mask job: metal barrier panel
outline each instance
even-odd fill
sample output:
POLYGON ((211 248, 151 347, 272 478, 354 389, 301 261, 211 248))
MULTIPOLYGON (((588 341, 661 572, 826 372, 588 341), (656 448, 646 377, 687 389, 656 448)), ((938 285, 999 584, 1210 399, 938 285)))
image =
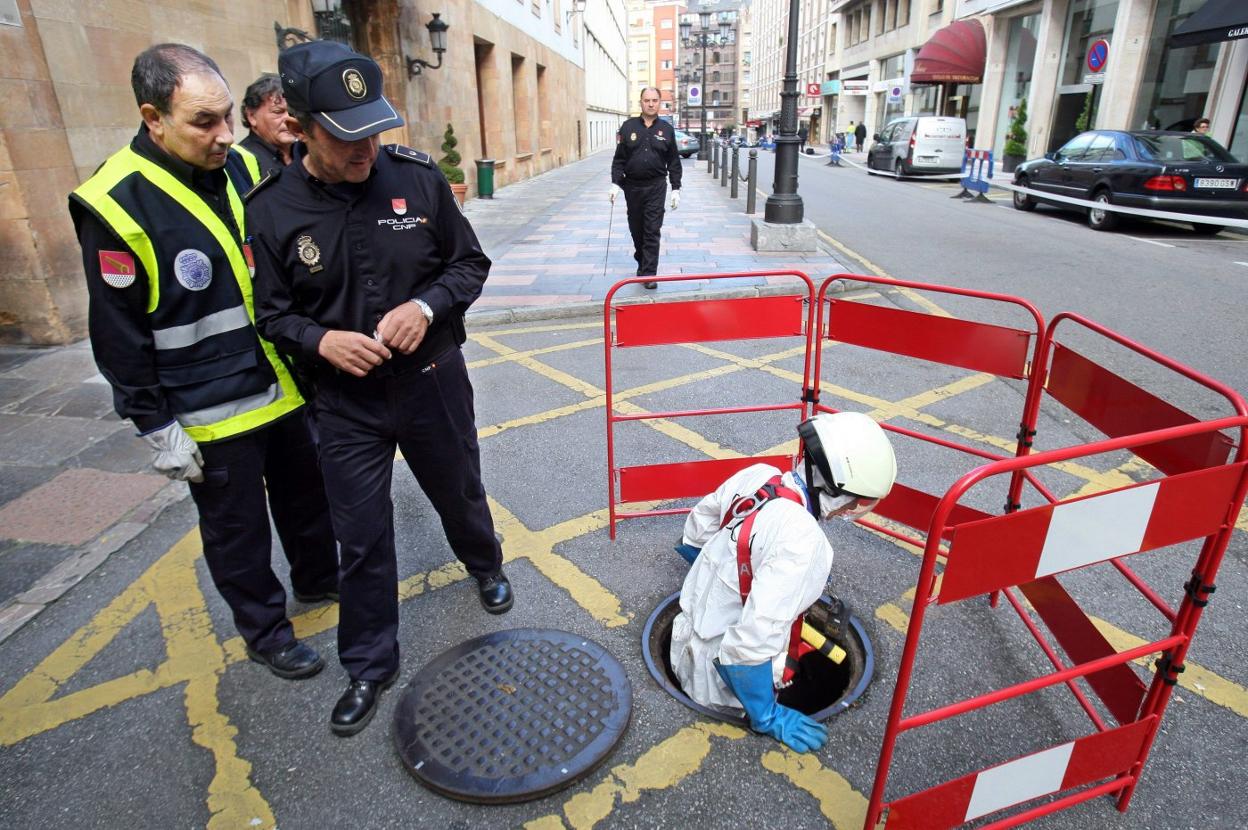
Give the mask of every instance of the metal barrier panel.
MULTIPOLYGON (((1196 418, 1098 365, 1060 343, 1053 343, 1046 390, 1056 399, 1105 434, 1111 437, 1198 422, 1196 418)), ((1232 448, 1231 441, 1223 433, 1201 433, 1181 440, 1133 448, 1136 454, 1167 474, 1199 469, 1226 462, 1232 448)))
POLYGON ((814 284, 806 274, 793 270, 631 278, 614 284, 604 300, 604 355, 609 521, 610 538, 614 539, 618 519, 685 513, 687 509, 649 509, 623 513, 617 510, 620 502, 645 502, 704 496, 734 472, 753 463, 768 463, 785 469, 793 459, 787 456, 770 455, 761 457, 617 466, 615 451, 615 426, 621 422, 729 414, 794 411, 795 422, 805 418, 808 406, 796 389, 792 401, 735 407, 620 415, 615 412, 612 351, 617 348, 673 345, 767 338, 801 338, 805 350, 802 389, 809 388, 814 317, 814 284), (628 285, 651 281, 672 283, 738 279, 744 277, 789 277, 795 279, 797 292, 787 295, 708 300, 684 300, 616 306, 613 302, 618 290, 628 285))
POLYGON ((829 339, 996 375, 1021 379, 1026 377, 1031 333, 1022 330, 905 310, 885 308, 855 301, 835 299, 829 302, 827 333, 829 339))
POLYGON ((938 601, 945 604, 1093 564, 1216 534, 1228 521, 1227 508, 1243 476, 1245 463, 1207 469, 970 523, 954 527, 938 601))
POLYGON ((669 302, 616 307, 615 347, 631 347, 803 335, 807 309, 801 296, 765 297, 669 302))

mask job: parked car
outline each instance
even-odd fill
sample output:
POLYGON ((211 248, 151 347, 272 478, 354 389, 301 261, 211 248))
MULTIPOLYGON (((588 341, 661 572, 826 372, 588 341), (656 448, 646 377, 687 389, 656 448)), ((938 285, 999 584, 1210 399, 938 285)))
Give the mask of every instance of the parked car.
POLYGON ((676 129, 675 134, 678 151, 682 158, 687 158, 698 152, 700 148, 700 143, 697 138, 682 131, 676 129))
POLYGON ((966 124, 963 118, 942 116, 909 116, 895 119, 889 122, 881 133, 874 134, 874 142, 868 150, 867 168, 893 172, 898 179, 911 174, 955 173, 961 171, 966 143, 966 124))
MULTIPOLYGON (((1171 131, 1129 131, 1094 130, 1077 135, 1057 151, 1017 166, 1013 183, 1036 190, 1110 204, 1217 217, 1248 218, 1248 165, 1240 163, 1218 143, 1204 135, 1171 131)), ((1088 225, 1095 230, 1111 230, 1120 221, 1120 213, 1086 208, 1088 225)), ((1047 201, 1027 194, 1014 193, 1014 208, 1025 211, 1033 210, 1037 202, 1047 201)), ((1217 234, 1224 226, 1212 223, 1192 223, 1196 233, 1217 234)), ((1052 203, 1067 209, 1086 210, 1059 203, 1052 203)))

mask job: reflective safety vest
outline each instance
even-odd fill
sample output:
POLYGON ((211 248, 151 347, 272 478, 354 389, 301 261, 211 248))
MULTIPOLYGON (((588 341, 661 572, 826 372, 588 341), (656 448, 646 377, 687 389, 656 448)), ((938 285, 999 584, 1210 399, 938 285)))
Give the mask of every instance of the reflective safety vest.
POLYGON ((230 147, 231 152, 227 157, 226 168, 236 187, 244 194, 258 183, 261 178, 261 168, 259 160, 253 152, 240 144, 235 144, 230 147))
POLYGON ((142 264, 148 278, 148 317, 153 341, 155 372, 170 408, 191 437, 200 443, 220 440, 252 431, 292 412, 304 403, 285 364, 272 345, 261 339, 255 329, 252 290, 252 260, 239 235, 244 227, 243 203, 232 180, 227 176, 226 191, 234 229, 182 180, 127 146, 109 158, 98 171, 71 194, 71 205, 89 210, 125 243, 142 264))

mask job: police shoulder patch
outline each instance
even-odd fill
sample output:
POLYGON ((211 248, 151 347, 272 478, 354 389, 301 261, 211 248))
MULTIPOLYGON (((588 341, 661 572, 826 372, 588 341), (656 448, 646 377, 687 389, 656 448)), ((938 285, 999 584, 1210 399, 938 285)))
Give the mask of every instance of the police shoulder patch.
POLYGON ((281 173, 281 168, 273 170, 263 177, 249 190, 243 196, 244 203, 248 203, 253 199, 256 194, 276 181, 279 177, 281 173))
POLYGON ((432 168, 435 164, 429 154, 402 145, 394 144, 384 145, 384 149, 392 156, 401 160, 417 162, 432 168))

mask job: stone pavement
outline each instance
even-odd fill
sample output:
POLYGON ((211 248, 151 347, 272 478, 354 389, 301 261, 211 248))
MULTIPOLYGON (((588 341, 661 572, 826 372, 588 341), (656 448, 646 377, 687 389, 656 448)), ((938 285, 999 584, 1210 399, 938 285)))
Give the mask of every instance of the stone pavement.
MULTIPOLYGON (((190 497, 186 487, 150 473, 148 450, 113 412, 110 388, 97 371, 87 341, 60 348, 0 347, 0 642, 6 638, 143 531, 167 507, 190 497)), ((608 200, 610 151, 606 151, 499 191, 493 200, 470 200, 465 209, 494 264, 485 291, 469 316, 469 325, 599 314, 602 299, 613 283, 636 272, 622 198, 613 210, 608 200)), ((666 215, 660 261, 661 275, 800 269, 815 279, 843 269, 830 254, 757 254, 750 249, 744 183, 735 203, 707 172, 705 162, 685 160, 681 208, 666 215)), ((661 285, 658 292, 714 291, 705 281, 661 285)), ((731 290, 765 291, 772 278, 734 280, 731 290)), ((619 296, 643 300, 655 293, 634 284, 619 296)))

